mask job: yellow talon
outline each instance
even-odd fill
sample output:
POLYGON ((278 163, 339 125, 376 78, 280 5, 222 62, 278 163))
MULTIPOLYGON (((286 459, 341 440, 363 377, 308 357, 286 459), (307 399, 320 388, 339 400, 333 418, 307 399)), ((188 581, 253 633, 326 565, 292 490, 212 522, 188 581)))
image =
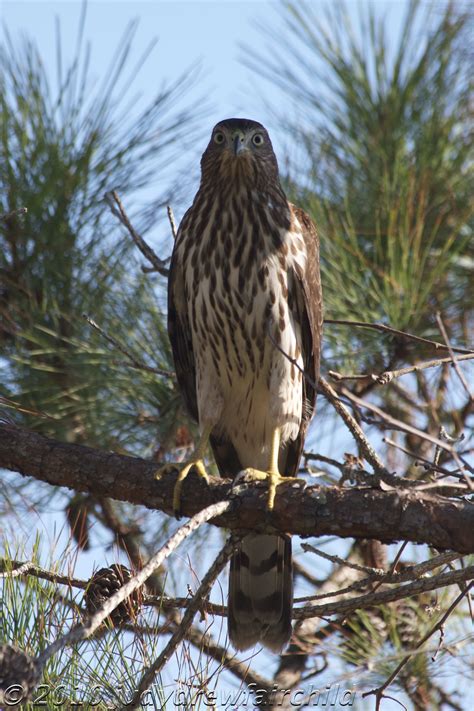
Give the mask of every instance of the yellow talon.
POLYGON ((278 471, 264 471, 251 468, 245 469, 245 474, 248 474, 251 479, 260 480, 268 480, 269 488, 268 492, 267 507, 269 511, 273 511, 277 487, 283 483, 287 483, 291 481, 299 481, 297 478, 293 477, 282 476, 278 471))
POLYGON ((173 509, 176 516, 179 516, 182 484, 192 468, 195 467, 198 474, 200 476, 207 482, 210 481, 202 459, 196 459, 188 462, 181 470, 175 485, 173 495, 173 509))
POLYGON ((290 481, 296 481, 296 477, 288 477, 280 475, 278 468, 278 458, 280 442, 280 432, 277 427, 273 433, 269 459, 269 466, 267 471, 249 468, 244 471, 251 478, 258 480, 268 480, 269 486, 267 505, 269 511, 273 510, 277 487, 282 483, 290 481))
POLYGON ((173 510, 176 517, 180 518, 181 496, 182 485, 192 468, 194 467, 199 476, 203 478, 207 483, 209 479, 203 460, 204 455, 209 437, 210 429, 206 428, 203 433, 195 450, 188 461, 184 463, 165 463, 155 474, 155 478, 159 479, 165 474, 179 470, 178 476, 173 493, 173 510))

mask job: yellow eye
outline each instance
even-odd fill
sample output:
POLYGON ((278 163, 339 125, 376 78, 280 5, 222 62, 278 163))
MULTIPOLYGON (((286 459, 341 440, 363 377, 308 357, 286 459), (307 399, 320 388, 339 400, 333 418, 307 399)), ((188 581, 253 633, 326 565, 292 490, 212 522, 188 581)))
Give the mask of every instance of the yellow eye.
POLYGON ((264 138, 262 134, 261 133, 257 133, 253 136, 252 141, 254 145, 259 147, 259 146, 263 145, 264 141, 264 138))
POLYGON ((214 135, 214 142, 217 144, 221 144, 225 141, 225 137, 223 133, 219 131, 217 131, 214 135))

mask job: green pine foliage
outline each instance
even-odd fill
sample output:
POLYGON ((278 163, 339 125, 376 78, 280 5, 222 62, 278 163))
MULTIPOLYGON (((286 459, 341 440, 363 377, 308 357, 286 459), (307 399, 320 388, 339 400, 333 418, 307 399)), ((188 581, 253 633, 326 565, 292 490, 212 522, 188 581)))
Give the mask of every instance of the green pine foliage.
MULTIPOLYGON (((87 314, 123 343, 139 362, 150 368, 172 370, 159 287, 163 279, 142 273, 133 242, 104 202, 104 193, 115 188, 126 202, 136 206, 130 215, 136 229, 144 233, 156 222, 166 223, 166 203, 179 204, 180 193, 176 186, 160 185, 158 176, 169 162, 177 158, 193 137, 201 111, 186 104, 186 93, 196 78, 195 72, 160 90, 145 102, 131 95, 131 81, 148 55, 149 47, 136 66, 130 66, 131 49, 136 25, 128 26, 110 66, 99 83, 90 73, 90 49, 84 40, 84 12, 78 32, 76 52, 68 64, 63 61, 60 35, 57 39, 57 83, 53 87, 34 41, 16 42, 5 30, 5 42, 0 51, 0 216, 26 206, 28 214, 10 216, 0 222, 0 347, 2 355, 2 405, 16 407, 15 420, 61 439, 132 451, 152 447, 173 424, 178 403, 172 378, 130 367, 132 363, 92 330, 82 315, 87 314), (141 205, 133 197, 144 188, 153 188, 156 197, 141 205)), ((171 234, 166 235, 166 252, 171 252, 171 234)))
MULTIPOLYGON (((299 149, 290 157, 287 184, 294 201, 304 205, 316 221, 321 235, 322 268, 326 318, 388 323, 400 329, 440 339, 434 315, 439 309, 448 320, 452 340, 466 341, 472 310, 472 291, 474 285, 472 192, 474 188, 472 114, 472 65, 467 50, 472 19, 470 11, 457 10, 455 4, 423 4, 415 1, 408 4, 404 21, 398 32, 371 4, 360 4, 358 26, 345 3, 316 4, 287 2, 282 13, 282 29, 265 31, 283 51, 264 59, 250 50, 250 63, 274 83, 282 87, 295 110, 278 117, 299 149)), ((333 370, 343 358, 345 366, 374 369, 408 357, 391 339, 361 329, 326 328, 326 342, 330 344, 333 370)))

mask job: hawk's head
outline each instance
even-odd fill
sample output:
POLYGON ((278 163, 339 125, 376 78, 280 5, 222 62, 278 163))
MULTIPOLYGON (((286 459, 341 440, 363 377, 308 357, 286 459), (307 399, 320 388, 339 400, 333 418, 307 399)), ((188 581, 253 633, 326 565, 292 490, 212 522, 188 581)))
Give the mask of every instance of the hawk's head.
POLYGON ((210 178, 224 180, 239 180, 251 185, 258 185, 265 181, 278 181, 278 165, 268 133, 263 125, 255 121, 241 118, 230 118, 219 122, 213 129, 210 141, 202 157, 201 164, 203 179, 210 178))

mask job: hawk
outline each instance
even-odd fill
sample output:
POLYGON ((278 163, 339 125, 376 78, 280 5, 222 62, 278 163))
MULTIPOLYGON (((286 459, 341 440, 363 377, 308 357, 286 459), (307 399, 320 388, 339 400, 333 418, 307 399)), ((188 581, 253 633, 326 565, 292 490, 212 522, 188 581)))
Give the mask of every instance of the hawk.
MULTIPOLYGON (((196 450, 181 469, 174 492, 174 509, 179 512, 181 484, 193 465, 201 476, 207 477, 203 461, 209 442, 220 473, 229 476, 246 470, 252 478, 268 480, 268 508, 272 509, 277 487, 285 476, 296 475, 306 433, 315 407, 322 329, 322 310, 318 236, 310 217, 301 209, 289 203, 280 184, 278 166, 269 135, 259 122, 233 117, 217 123, 201 161, 201 180, 198 192, 180 224, 170 264, 168 299, 168 324, 178 383, 191 416, 199 423, 200 439, 196 450)), ((284 535, 248 533, 239 543, 231 561, 228 610, 229 636, 235 648, 244 650, 258 643, 278 652, 290 639, 293 589, 290 537, 284 535)))

